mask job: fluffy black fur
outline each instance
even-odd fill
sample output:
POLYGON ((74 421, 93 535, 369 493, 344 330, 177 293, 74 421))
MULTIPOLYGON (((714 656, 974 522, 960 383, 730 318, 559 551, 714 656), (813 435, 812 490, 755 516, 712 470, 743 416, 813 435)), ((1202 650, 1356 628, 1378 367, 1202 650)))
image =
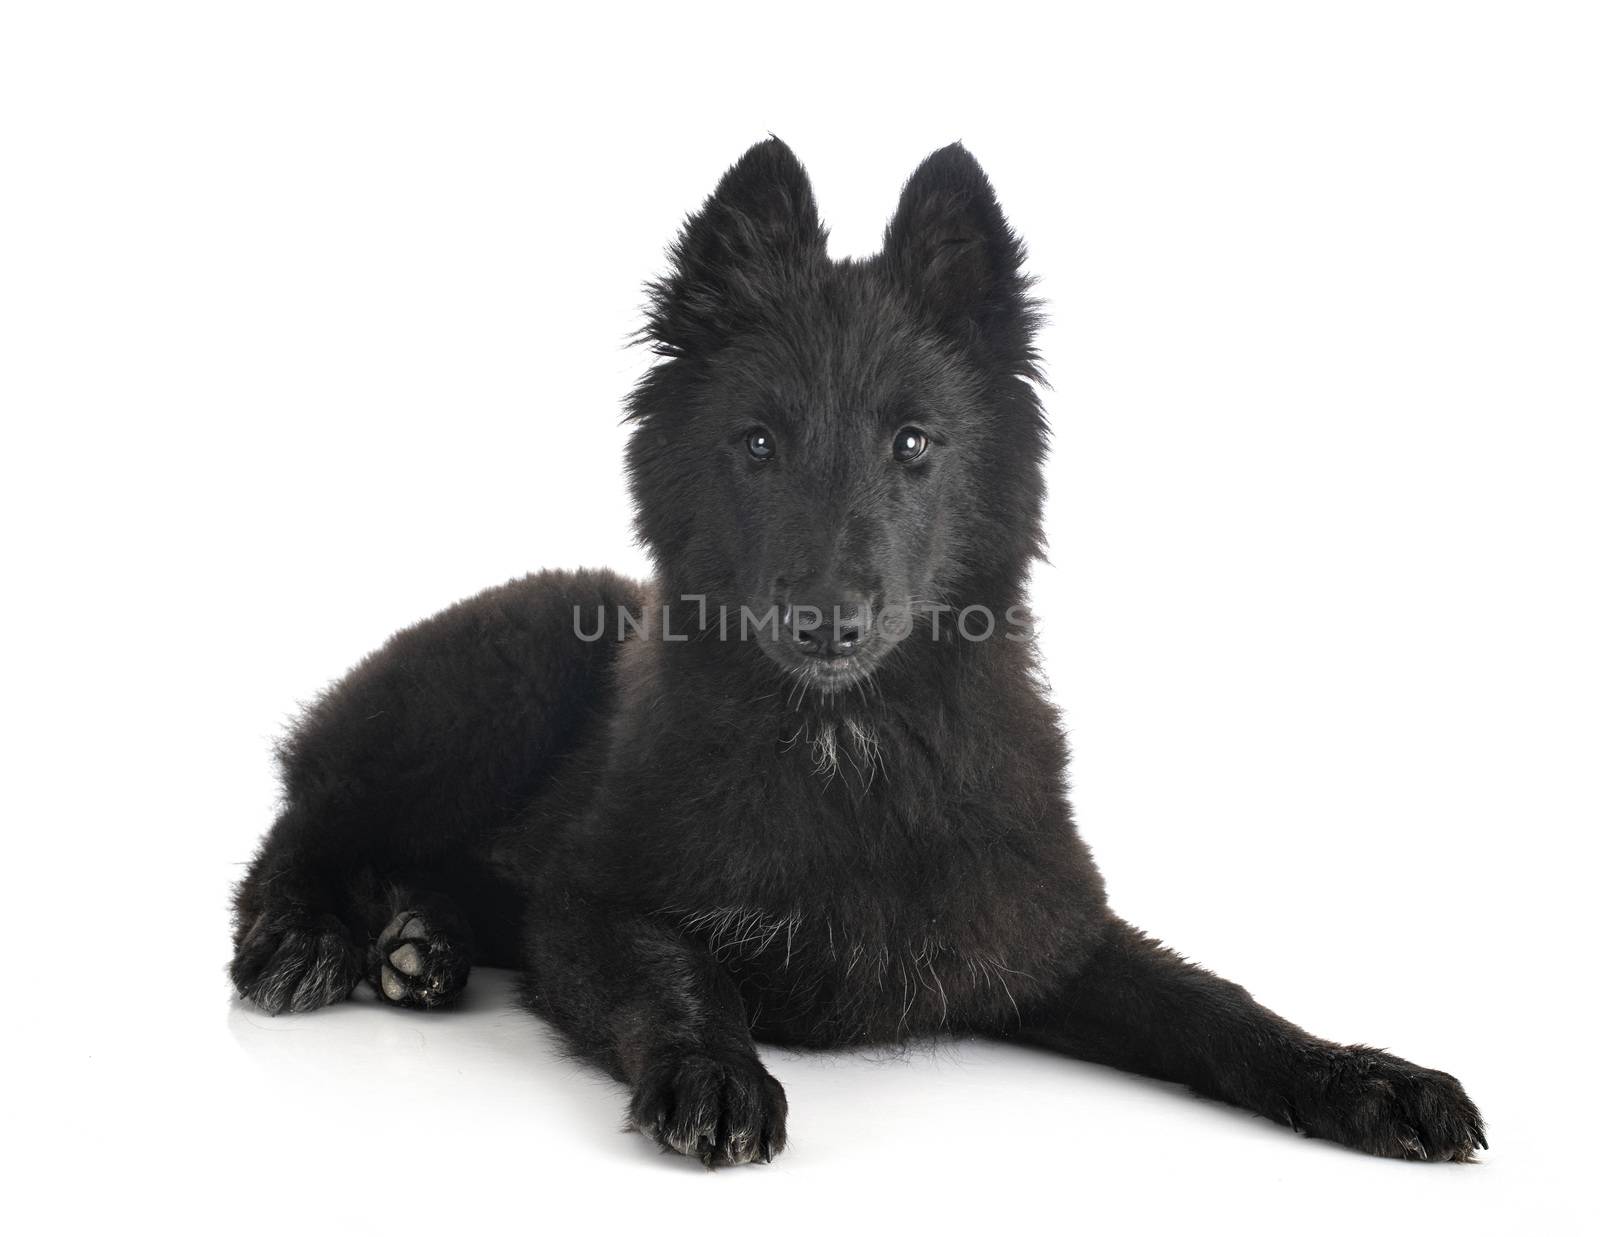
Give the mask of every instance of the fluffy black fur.
POLYGON ((668 276, 652 287, 647 335, 661 356, 632 396, 628 472, 658 577, 646 588, 604 572, 542 573, 491 590, 395 636, 311 708, 281 749, 286 804, 237 893, 233 982, 266 1011, 305 1010, 345 997, 364 976, 386 1002, 425 1009, 457 997, 473 961, 522 968, 527 1003, 631 1090, 630 1121, 660 1146, 717 1164, 767 1160, 785 1145, 786 1098, 756 1053, 756 1040, 818 1047, 900 1041, 942 1033, 1005 1036, 1176 1082, 1303 1131, 1384 1156, 1465 1161, 1485 1142, 1480 1116, 1455 1079, 1376 1051, 1314 1038, 1116 918, 1069 813, 1059 719, 1037 686, 1034 648, 1013 623, 1040 540, 1046 425, 1035 391, 1034 316, 1020 246, 976 161, 958 145, 936 152, 911 176, 877 258, 832 262, 806 175, 787 147, 773 139, 750 149, 683 229, 668 276), (967 638, 952 620, 966 606, 1003 618, 992 639, 967 638), (743 609, 782 616, 744 640, 718 620, 743 609), (874 617, 897 608, 913 618, 908 633, 874 617), (616 633, 618 606, 646 622, 616 633), (812 606, 830 618, 814 627, 796 616, 812 606))

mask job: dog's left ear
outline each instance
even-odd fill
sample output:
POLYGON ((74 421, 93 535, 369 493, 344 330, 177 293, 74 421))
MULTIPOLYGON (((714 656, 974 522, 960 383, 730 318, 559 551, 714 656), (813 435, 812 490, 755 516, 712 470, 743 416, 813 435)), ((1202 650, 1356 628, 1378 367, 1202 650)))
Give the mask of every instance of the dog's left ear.
POLYGON ((1015 373, 1037 377, 1031 336, 1037 323, 1037 305, 1027 292, 1032 281, 1021 272, 1026 250, 1005 219, 990 182, 975 158, 958 142, 933 153, 916 170, 907 183, 885 237, 884 260, 890 272, 930 319, 984 359, 999 362, 1015 373))

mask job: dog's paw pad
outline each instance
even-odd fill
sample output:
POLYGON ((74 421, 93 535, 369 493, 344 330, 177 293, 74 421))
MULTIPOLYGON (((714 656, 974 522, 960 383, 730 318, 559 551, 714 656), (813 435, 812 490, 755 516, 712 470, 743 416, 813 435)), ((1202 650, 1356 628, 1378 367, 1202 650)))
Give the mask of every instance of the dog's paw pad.
POLYGON ((380 985, 384 996, 391 1001, 398 1003, 404 1003, 409 994, 408 990, 396 973, 387 966, 383 966, 382 971, 380 985))
POLYGON ((461 928, 449 915, 407 909, 396 915, 380 935, 374 948, 370 978, 383 1000, 410 1008, 432 1008, 450 1004, 462 994, 470 966, 470 953, 461 928))

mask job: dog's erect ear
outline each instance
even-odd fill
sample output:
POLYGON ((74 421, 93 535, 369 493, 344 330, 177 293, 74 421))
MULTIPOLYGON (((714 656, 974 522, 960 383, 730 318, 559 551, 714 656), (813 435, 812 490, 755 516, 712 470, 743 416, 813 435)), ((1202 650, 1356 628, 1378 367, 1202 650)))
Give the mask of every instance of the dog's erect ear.
POLYGON ((983 358, 997 360, 1015 372, 1035 377, 1032 333, 1037 321, 1037 307, 1027 293, 1031 280, 1020 272, 1026 252, 1004 217, 988 178, 972 155, 958 143, 934 152, 919 166, 908 181, 885 237, 884 260, 890 272, 929 318, 983 358))
POLYGON ((741 319, 759 307, 774 285, 826 254, 826 232, 821 226, 807 173, 788 146, 774 137, 751 147, 724 175, 700 211, 689 218, 671 251, 672 268, 666 277, 650 285, 649 318, 644 332, 665 353, 677 355, 725 340, 741 319))

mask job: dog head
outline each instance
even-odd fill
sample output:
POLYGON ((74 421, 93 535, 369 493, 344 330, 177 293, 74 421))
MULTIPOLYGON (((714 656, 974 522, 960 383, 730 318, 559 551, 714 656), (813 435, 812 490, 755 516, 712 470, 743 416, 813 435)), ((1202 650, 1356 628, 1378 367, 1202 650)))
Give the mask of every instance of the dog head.
POLYGON ((1024 254, 975 158, 957 144, 931 155, 908 180, 877 257, 831 261, 807 174, 788 147, 774 138, 752 148, 730 169, 672 247, 670 272, 652 286, 646 335, 662 358, 633 393, 628 461, 640 528, 669 597, 697 594, 722 611, 758 616, 754 629, 765 654, 823 688, 851 682, 874 668, 927 610, 942 606, 1010 606, 1039 547, 1046 425, 1034 391, 1036 308, 1021 270, 1024 254))

